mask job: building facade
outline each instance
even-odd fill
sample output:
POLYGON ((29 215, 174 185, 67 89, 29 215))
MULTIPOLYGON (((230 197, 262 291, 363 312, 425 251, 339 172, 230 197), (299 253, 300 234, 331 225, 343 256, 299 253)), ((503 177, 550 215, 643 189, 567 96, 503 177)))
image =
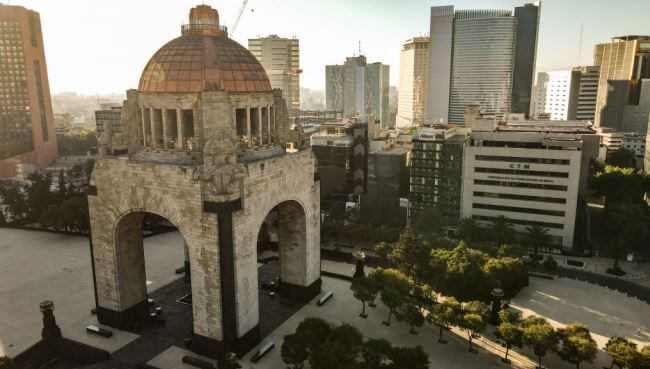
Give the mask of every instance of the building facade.
POLYGON ((594 65, 600 66, 595 122, 597 126, 609 127, 619 132, 634 132, 646 134, 648 130, 648 123, 650 112, 650 36, 620 36, 612 39, 611 43, 596 44, 594 51, 594 65))
POLYGON ((408 149, 392 147, 375 151, 371 151, 368 156, 367 173, 367 190, 362 199, 362 213, 368 214, 368 218, 375 224, 381 224, 395 226, 405 226, 407 218, 407 208, 403 203, 402 199, 407 199, 409 194, 408 187, 408 170, 407 165, 408 149))
POLYGON ((485 224, 500 216, 506 216, 518 232, 525 232, 526 227, 537 225, 546 228, 555 246, 565 249, 571 249, 575 242, 581 242, 586 236, 576 230, 576 224, 584 222, 585 196, 588 175, 589 161, 598 157, 599 137, 589 122, 546 122, 524 121, 501 123, 493 118, 479 118, 473 121, 471 139, 466 148, 463 166, 462 217, 470 217, 485 224))
POLYGON ((220 25, 217 11, 203 4, 191 9, 189 23, 181 27, 181 35, 162 46, 151 58, 142 72, 138 89, 128 91, 122 110, 122 130, 127 141, 128 154, 117 153, 107 129, 98 141, 99 152, 87 191, 92 239, 93 272, 98 323, 118 328, 130 327, 149 318, 150 306, 148 301, 142 229, 145 214, 155 214, 175 225, 184 239, 186 271, 191 275, 192 319, 190 348, 199 354, 215 358, 232 351, 241 356, 260 343, 260 313, 258 267, 257 242, 262 224, 270 212, 279 212, 279 274, 278 293, 291 300, 309 301, 320 293, 320 188, 315 171, 315 159, 310 149, 287 153, 285 148, 301 140, 290 119, 281 90, 273 90, 261 64, 248 50, 228 37, 227 29, 220 25))
POLYGON ((300 51, 299 40, 296 38, 282 38, 275 35, 270 35, 267 37, 252 39, 248 39, 248 47, 251 52, 260 62, 265 69, 271 83, 272 88, 276 88, 282 90, 283 94, 283 98, 287 101, 288 109, 292 117, 297 116, 300 110, 300 75, 302 71, 300 68, 300 51))
POLYGON ((569 115, 572 87, 572 71, 555 71, 553 72, 542 72, 538 73, 535 98, 534 114, 536 118, 540 114, 548 114, 549 120, 567 120, 569 115))
POLYGON ((368 64, 365 56, 348 57, 343 65, 326 65, 326 111, 342 111, 344 116, 348 117, 356 115, 367 116, 371 115, 380 120, 382 127, 387 128, 389 120, 389 66, 379 63, 368 64))
POLYGON ((404 43, 400 56, 400 65, 398 107, 396 122, 396 127, 409 127, 422 125, 427 117, 426 111, 428 90, 427 85, 428 79, 429 37, 417 37, 408 40, 404 43))
POLYGON ((595 122, 595 116, 597 101, 598 86, 600 74, 600 66, 582 66, 573 68, 572 73, 571 88, 571 96, 569 104, 568 120, 575 120, 595 122))
POLYGON ((115 135, 122 134, 121 126, 122 106, 117 104, 101 104, 100 110, 95 111, 96 132, 96 136, 100 137, 102 133, 104 133, 106 128, 110 127, 113 131, 109 134, 115 135))
POLYGON ((502 117, 510 112, 530 114, 532 84, 534 76, 539 20, 539 5, 527 4, 525 6, 516 8, 514 16, 510 10, 466 10, 454 11, 453 6, 432 7, 430 29, 428 95, 427 115, 432 123, 464 124, 465 108, 470 105, 480 104, 485 113, 502 117))
POLYGON ((38 13, 20 6, 12 6, 0 4, 0 178, 5 178, 26 175, 31 169, 47 165, 58 157, 55 126, 52 108, 40 18, 38 13))
POLYGON ((431 208, 435 208, 440 212, 447 226, 453 226, 459 224, 461 204, 463 156, 469 132, 467 129, 451 125, 437 125, 429 127, 420 127, 412 142, 410 175, 409 216, 409 222, 414 225, 419 221, 421 214, 431 208))

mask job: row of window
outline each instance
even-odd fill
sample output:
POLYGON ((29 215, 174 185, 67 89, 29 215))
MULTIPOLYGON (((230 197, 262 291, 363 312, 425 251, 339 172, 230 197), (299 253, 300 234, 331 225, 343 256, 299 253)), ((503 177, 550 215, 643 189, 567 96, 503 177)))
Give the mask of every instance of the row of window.
MULTIPOLYGON (((544 222, 515 219, 508 219, 510 223, 517 225, 531 226, 536 225, 547 228, 558 229, 565 229, 563 224, 544 222)), ((495 217, 487 216, 483 216, 473 215, 472 218, 476 220, 492 222, 497 218, 495 217)))
POLYGON ((528 208, 517 207, 498 205, 477 203, 473 203, 473 209, 481 209, 501 211, 530 214, 543 215, 561 217, 565 217, 565 211, 528 208))
POLYGON ((474 182, 475 185, 482 185, 504 187, 524 188, 539 189, 559 191, 567 191, 568 187, 567 186, 544 184, 531 183, 515 182, 497 181, 491 180, 483 180, 475 179, 474 182))
POLYGON ((498 156, 480 155, 476 155, 474 160, 481 161, 496 161, 503 162, 526 163, 546 164, 561 165, 569 165, 571 160, 565 159, 554 159, 544 158, 522 157, 512 157, 498 156))
POLYGON ((475 170, 476 173, 485 173, 502 174, 506 174, 534 176, 546 177, 563 178, 568 178, 570 173, 558 172, 537 171, 529 170, 510 169, 492 168, 476 167, 475 170))
POLYGON ((517 200, 538 202, 542 202, 562 204, 566 204, 566 198, 547 197, 539 196, 534 196, 511 194, 502 193, 482 192, 476 191, 472 193, 474 197, 480 197, 502 199, 517 200))

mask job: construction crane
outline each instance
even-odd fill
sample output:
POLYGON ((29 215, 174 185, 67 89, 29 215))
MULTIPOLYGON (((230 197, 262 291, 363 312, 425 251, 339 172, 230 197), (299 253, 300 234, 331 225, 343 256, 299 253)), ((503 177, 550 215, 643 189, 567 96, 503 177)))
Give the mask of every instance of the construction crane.
POLYGON ((240 11, 235 21, 231 31, 231 37, 233 36, 243 14, 246 8, 248 1, 249 0, 243 0, 242 7, 241 5, 240 11))

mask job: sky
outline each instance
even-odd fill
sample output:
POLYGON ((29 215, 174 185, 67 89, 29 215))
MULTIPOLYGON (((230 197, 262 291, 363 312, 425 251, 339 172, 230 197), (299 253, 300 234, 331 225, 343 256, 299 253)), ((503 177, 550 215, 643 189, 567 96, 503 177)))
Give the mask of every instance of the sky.
MULTIPOLYGON (((86 94, 122 93, 129 88, 137 88, 139 77, 149 58, 166 42, 180 35, 180 26, 187 22, 189 9, 202 2, 219 10, 222 25, 228 26, 230 33, 243 2, 239 0, 0 0, 11 5, 21 5, 40 12, 51 92, 76 92, 86 94)), ((399 80, 399 58, 402 43, 408 38, 429 34, 429 7, 437 5, 453 5, 458 9, 513 9, 524 4, 525 0, 250 0, 232 37, 246 48, 248 38, 276 34, 282 37, 296 37, 300 39, 301 87, 323 89, 325 84, 325 64, 342 64, 346 57, 358 54, 359 47, 369 62, 380 62, 390 65, 390 84, 397 87, 399 80)), ((626 34, 650 34, 650 0, 544 0, 542 6, 537 63, 538 71, 568 69, 579 64, 591 65, 593 56, 593 47, 596 43, 609 41, 611 37, 626 34), (582 54, 579 60, 580 31, 583 26, 582 54)))

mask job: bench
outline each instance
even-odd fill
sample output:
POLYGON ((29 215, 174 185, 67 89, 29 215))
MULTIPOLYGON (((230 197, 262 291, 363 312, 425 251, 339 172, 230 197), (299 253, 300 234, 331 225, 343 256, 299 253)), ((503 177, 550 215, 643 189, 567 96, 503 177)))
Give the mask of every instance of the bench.
POLYGON ((333 297, 333 293, 330 291, 326 292, 319 298, 319 299, 317 303, 318 306, 321 306, 333 297))
POLYGON ((265 344, 252 356, 251 360, 253 363, 257 363, 258 361, 275 347, 275 345, 273 342, 269 342, 265 344))
POLYGON ((198 358, 187 355, 186 355, 182 357, 182 362, 189 365, 202 369, 215 369, 214 365, 211 363, 198 358))
POLYGON ((109 338, 113 335, 112 331, 102 328, 98 327, 94 325, 90 325, 86 327, 86 331, 91 334, 100 336, 105 338, 109 338))

